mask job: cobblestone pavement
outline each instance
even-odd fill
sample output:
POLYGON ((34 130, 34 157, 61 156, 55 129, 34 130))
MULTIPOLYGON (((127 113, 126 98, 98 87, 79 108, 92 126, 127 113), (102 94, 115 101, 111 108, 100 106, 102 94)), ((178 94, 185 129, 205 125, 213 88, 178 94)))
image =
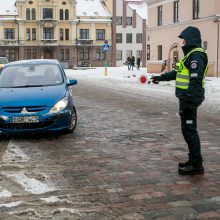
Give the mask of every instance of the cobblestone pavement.
POLYGON ((220 219, 220 116, 199 110, 198 123, 201 138, 205 169, 205 175, 189 176, 179 176, 177 172, 177 163, 186 159, 187 155, 187 148, 180 131, 180 120, 176 115, 178 107, 177 103, 170 104, 169 100, 155 100, 151 98, 145 99, 141 97, 128 96, 124 93, 112 91, 82 83, 73 89, 78 116, 78 125, 75 133, 70 135, 16 137, 9 139, 1 139, 0 144, 0 157, 1 161, 0 170, 0 219, 39 219, 128 220, 154 219, 167 220, 198 219, 220 219), (30 180, 38 186, 34 188, 28 183, 30 180))

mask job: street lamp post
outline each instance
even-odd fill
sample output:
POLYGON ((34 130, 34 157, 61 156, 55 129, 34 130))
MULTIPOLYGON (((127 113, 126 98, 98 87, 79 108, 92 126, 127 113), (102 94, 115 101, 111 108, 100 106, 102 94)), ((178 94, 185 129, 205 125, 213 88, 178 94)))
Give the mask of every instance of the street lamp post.
POLYGON ((19 22, 16 18, 15 21, 15 22, 17 26, 17 32, 18 30, 17 35, 18 49, 18 61, 20 57, 19 49, 20 51, 20 36, 19 32, 20 32, 19 26, 19 22))
POLYGON ((77 58, 76 64, 78 68, 78 28, 77 27, 80 22, 79 18, 78 17, 78 22, 76 24, 76 45, 77 55, 76 59, 77 58))

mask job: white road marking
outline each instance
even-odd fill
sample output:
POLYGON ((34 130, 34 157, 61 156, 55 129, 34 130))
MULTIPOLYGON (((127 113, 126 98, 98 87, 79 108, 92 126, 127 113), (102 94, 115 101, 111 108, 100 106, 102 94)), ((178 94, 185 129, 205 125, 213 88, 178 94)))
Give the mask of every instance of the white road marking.
POLYGON ((61 201, 58 197, 54 196, 51 196, 47 198, 41 198, 41 200, 48 204, 50 203, 54 203, 62 201, 62 199, 61 201))
POLYGON ((12 197, 12 193, 6 189, 5 189, 1 191, 0 192, 0 198, 5 198, 12 197))
POLYGON ((4 204, 0 204, 0 207, 5 207, 9 208, 18 206, 23 203, 20 201, 16 201, 18 202, 13 202, 4 204))
POLYGON ((2 163, 6 164, 17 163, 21 162, 23 163, 28 161, 29 159, 29 158, 15 142, 14 144, 12 140, 10 140, 9 145, 8 143, 7 149, 4 154, 2 158, 2 163))
POLYGON ((53 186, 50 186, 46 184, 41 182, 34 178, 31 178, 25 175, 24 172, 18 172, 14 173, 6 174, 6 176, 11 178, 18 183, 27 191, 33 194, 42 194, 48 192, 50 192, 56 190, 53 186))
MULTIPOLYGON (((32 177, 26 175, 24 171, 8 171, 6 170, 2 172, 2 176, 3 175, 11 179, 15 182, 21 185, 24 189, 24 190, 33 194, 42 194, 48 192, 50 192, 56 190, 54 186, 53 185, 48 183, 44 183, 32 177)), ((28 163, 29 159, 30 159, 23 151, 21 146, 12 139, 9 143, 5 152, 2 158, 2 163, 4 166, 13 164, 13 166, 21 167, 19 165, 19 163, 29 164, 28 163)), ((35 175, 37 175, 36 171, 35 170, 35 175)), ((6 193, 6 192, 7 191, 3 192, 6 193)))

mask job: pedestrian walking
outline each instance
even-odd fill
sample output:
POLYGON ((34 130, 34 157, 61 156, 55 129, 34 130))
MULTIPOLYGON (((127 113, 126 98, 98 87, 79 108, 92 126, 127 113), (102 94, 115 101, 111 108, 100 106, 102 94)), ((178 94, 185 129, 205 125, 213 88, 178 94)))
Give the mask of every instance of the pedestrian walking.
POLYGON ((137 70, 140 70, 140 65, 141 61, 140 57, 138 57, 136 62, 137 66, 137 70))
POLYGON ((128 70, 132 69, 131 68, 131 58, 129 57, 127 57, 127 59, 125 63, 128 67, 128 70))
POLYGON ((134 70, 135 62, 135 58, 136 57, 132 56, 131 60, 131 64, 132 72, 134 70))
POLYGON ((190 26, 185 29, 182 32, 178 37, 183 39, 183 44, 182 49, 184 54, 184 58, 179 60, 176 64, 176 67, 174 71, 164 73, 159 76, 154 76, 151 78, 153 83, 157 83, 160 81, 165 81, 176 80, 176 96, 179 100, 179 114, 181 118, 181 127, 183 136, 188 146, 189 153, 188 154, 188 160, 185 162, 180 162, 179 164, 178 171, 180 175, 184 175, 203 174, 204 172, 203 161, 201 151, 201 147, 199 135, 197 131, 197 110, 205 98, 204 93, 205 95, 204 83, 205 85, 205 76, 207 72, 208 68, 208 58, 205 49, 201 48, 201 37, 200 30, 195 27, 190 26))

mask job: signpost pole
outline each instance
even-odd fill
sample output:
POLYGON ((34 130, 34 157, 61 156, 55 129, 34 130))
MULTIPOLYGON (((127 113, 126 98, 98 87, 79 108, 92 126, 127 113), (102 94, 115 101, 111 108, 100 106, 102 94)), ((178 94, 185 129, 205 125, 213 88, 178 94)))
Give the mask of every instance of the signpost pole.
POLYGON ((107 52, 109 51, 110 45, 109 45, 107 40, 105 40, 105 42, 102 47, 102 50, 105 54, 104 64, 105 70, 104 76, 107 76, 108 75, 107 66, 108 68, 107 57, 107 52))

